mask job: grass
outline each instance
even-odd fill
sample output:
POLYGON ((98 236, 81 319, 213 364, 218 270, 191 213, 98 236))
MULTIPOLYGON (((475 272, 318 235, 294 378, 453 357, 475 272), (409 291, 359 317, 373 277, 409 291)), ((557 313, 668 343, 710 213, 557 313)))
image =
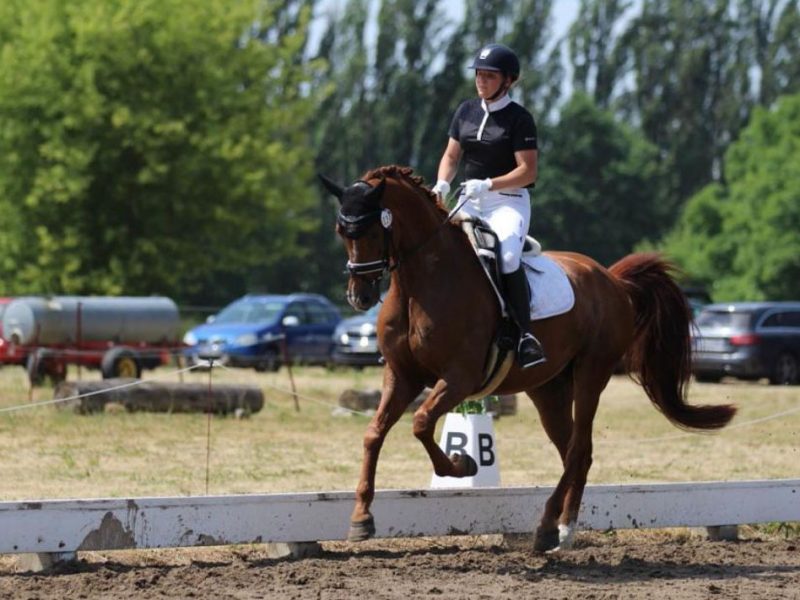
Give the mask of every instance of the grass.
MULTIPOLYGON (((107 413, 84 417, 50 406, 0 413, 0 500, 51 498, 258 493, 355 489, 367 416, 339 417, 331 414, 343 389, 380 389, 381 369, 329 371, 313 367, 294 369, 301 411, 295 412, 286 370, 263 374, 242 370, 215 370, 211 381, 253 384, 264 389, 265 409, 248 419, 213 417, 210 422, 205 414, 107 413), (206 458, 210 440, 207 490, 206 485, 206 458)), ((689 395, 692 403, 736 403, 740 409, 732 427, 715 434, 684 433, 674 427, 652 407, 641 389, 623 376, 613 378, 602 398, 595 423, 594 463, 589 476, 590 483, 765 479, 797 477, 800 460, 800 411, 760 422, 755 421, 800 408, 800 387, 775 387, 753 383, 693 384, 689 395)), ((562 473, 557 453, 545 436, 532 405, 523 394, 518 399, 518 415, 500 418, 495 424, 502 485, 553 485, 562 473)), ((411 416, 406 414, 389 434, 378 466, 378 488, 428 487, 432 471, 426 454, 411 432, 411 416)), ((28 389, 23 369, 15 367, 0 368, 0 408, 28 404, 28 389)), ((36 388, 33 401, 52 399, 51 388, 36 388)), ((208 382, 209 373, 192 373, 184 376, 185 381, 208 382)), ((178 380, 169 369, 155 372, 159 378, 178 380)), ((83 370, 83 379, 99 377, 83 370)))

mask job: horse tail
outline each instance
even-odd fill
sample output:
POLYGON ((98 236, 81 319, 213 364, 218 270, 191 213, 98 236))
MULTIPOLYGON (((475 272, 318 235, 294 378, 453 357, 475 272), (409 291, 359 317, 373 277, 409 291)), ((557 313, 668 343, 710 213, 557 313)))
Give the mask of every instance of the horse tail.
POLYGON ((734 405, 690 405, 685 401, 691 373, 691 345, 690 328, 692 324, 692 315, 684 294, 673 278, 676 268, 656 253, 629 254, 608 269, 627 291, 635 311, 634 340, 624 358, 631 377, 643 387, 653 404, 674 424, 685 429, 717 429, 726 425, 737 411, 734 405))

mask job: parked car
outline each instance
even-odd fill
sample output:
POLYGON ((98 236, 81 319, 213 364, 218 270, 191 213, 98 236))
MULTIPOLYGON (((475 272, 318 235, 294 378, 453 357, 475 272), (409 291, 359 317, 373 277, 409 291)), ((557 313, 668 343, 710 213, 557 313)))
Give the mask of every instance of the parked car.
POLYGON ((276 371, 288 358, 292 363, 327 364, 331 361, 332 339, 333 331, 341 319, 339 311, 326 297, 314 294, 292 294, 288 295, 247 295, 231 303, 206 323, 188 331, 182 340, 186 346, 185 354, 190 364, 208 365, 213 360, 230 366, 254 368, 259 371, 276 371))
POLYGON ((712 304, 705 307, 697 317, 693 340, 694 347, 693 372, 697 381, 718 381, 724 376, 731 376, 743 379, 754 380, 766 377, 774 384, 798 384, 800 380, 800 302, 740 302, 724 304, 712 304))
POLYGON ((334 364, 359 367, 377 365, 382 364, 382 357, 377 344, 377 332, 376 327, 377 319, 382 303, 378 303, 366 312, 362 314, 342 320, 334 331, 333 340, 334 347, 332 357, 334 364))

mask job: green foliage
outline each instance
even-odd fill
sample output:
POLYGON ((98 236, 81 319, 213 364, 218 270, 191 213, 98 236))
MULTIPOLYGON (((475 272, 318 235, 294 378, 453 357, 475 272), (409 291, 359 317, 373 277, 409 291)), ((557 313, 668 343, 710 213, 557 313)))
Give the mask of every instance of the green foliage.
POLYGON ((545 132, 540 161, 540 178, 533 196, 532 231, 546 249, 576 251, 588 254, 603 264, 610 264, 628 253, 635 243, 644 238, 658 239, 669 227, 668 210, 662 198, 661 184, 664 179, 656 149, 630 128, 617 122, 612 114, 597 107, 588 96, 577 93, 563 109, 559 123, 545 132))
POLYGON ((276 284, 267 277, 270 266, 304 251, 295 243, 299 235, 315 227, 310 189, 311 161, 304 124, 310 120, 314 103, 302 92, 310 77, 310 67, 298 64, 310 11, 285 3, 212 0, 191 4, 176 0, 91 0, 26 2, 14 0, 2 4, 0 67, 0 214, 4 225, 0 235, 0 275, 9 293, 164 293, 183 300, 222 301, 251 284, 276 284))
POLYGON ((739 141, 732 145, 726 156, 727 183, 708 186, 689 200, 676 229, 666 238, 664 249, 678 261, 694 279, 709 286, 716 300, 786 300, 800 298, 800 198, 800 94, 782 98, 774 110, 758 109, 739 141))

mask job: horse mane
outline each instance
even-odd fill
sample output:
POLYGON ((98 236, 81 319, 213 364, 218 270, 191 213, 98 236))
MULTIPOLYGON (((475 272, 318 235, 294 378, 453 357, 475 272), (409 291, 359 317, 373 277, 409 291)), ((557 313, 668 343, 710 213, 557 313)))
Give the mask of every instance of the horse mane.
POLYGON ((376 168, 366 173, 362 179, 365 180, 376 178, 385 178, 390 177, 399 180, 404 181, 431 201, 438 210, 447 215, 448 210, 439 199, 437 195, 424 186, 424 179, 420 176, 414 175, 412 167, 393 165, 389 165, 376 168))

